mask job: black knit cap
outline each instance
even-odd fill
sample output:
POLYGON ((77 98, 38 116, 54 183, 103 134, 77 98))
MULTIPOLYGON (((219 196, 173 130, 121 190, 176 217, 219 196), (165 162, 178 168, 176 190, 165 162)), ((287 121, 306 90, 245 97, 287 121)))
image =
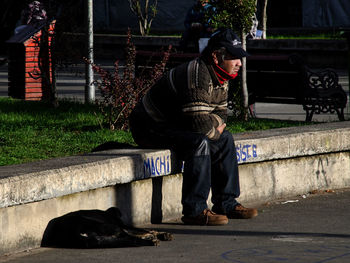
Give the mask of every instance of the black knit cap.
POLYGON ((240 58, 248 56, 250 55, 242 48, 242 44, 238 36, 230 29, 219 29, 211 35, 211 39, 210 37, 208 44, 208 47, 212 50, 218 49, 222 47, 225 47, 228 53, 229 53, 235 58, 240 58))

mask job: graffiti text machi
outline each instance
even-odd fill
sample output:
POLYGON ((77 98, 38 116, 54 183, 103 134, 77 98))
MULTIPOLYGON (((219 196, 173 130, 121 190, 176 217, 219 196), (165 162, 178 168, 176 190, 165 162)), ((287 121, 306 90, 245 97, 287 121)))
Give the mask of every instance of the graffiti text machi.
POLYGON ((165 175, 170 173, 171 166, 170 165, 170 155, 165 156, 151 157, 144 160, 144 176, 145 178, 151 176, 165 175))

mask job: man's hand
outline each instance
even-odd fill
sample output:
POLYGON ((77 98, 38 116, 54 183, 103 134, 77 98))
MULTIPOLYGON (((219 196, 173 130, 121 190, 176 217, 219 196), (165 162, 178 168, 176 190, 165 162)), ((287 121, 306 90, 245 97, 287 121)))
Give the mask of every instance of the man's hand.
POLYGON ((219 126, 216 128, 220 134, 222 134, 226 126, 226 123, 223 123, 223 124, 219 126))

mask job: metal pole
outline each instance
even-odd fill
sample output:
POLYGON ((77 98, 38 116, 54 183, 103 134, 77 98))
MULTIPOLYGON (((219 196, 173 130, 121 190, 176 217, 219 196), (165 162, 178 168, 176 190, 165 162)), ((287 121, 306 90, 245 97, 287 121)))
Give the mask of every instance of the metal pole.
MULTIPOLYGON (((87 26, 87 34, 86 32, 87 40, 87 56, 88 60, 92 63, 94 63, 93 42, 93 0, 87 0, 87 14, 86 18, 87 26)), ((86 75, 85 96, 85 103, 90 103, 94 101, 95 99, 95 87, 93 83, 94 79, 94 76, 92 66, 90 63, 86 63, 86 75)))

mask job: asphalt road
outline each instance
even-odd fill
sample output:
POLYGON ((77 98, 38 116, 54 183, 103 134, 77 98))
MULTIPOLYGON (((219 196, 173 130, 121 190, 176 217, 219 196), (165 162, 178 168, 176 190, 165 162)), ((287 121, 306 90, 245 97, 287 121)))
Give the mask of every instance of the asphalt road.
POLYGON ((40 248, 0 258, 0 262, 23 263, 65 262, 70 263, 82 262, 86 263, 95 262, 107 263, 112 262, 212 262, 257 263, 324 263, 350 263, 350 189, 328 193, 323 191, 315 194, 309 194, 285 200, 280 200, 270 204, 266 204, 259 209, 259 216, 250 220, 230 220, 229 224, 225 226, 208 227, 204 226, 186 226, 177 220, 157 225, 145 226, 147 228, 171 232, 175 237, 174 241, 161 242, 159 247, 141 247, 85 250, 81 249, 70 249, 40 248))

